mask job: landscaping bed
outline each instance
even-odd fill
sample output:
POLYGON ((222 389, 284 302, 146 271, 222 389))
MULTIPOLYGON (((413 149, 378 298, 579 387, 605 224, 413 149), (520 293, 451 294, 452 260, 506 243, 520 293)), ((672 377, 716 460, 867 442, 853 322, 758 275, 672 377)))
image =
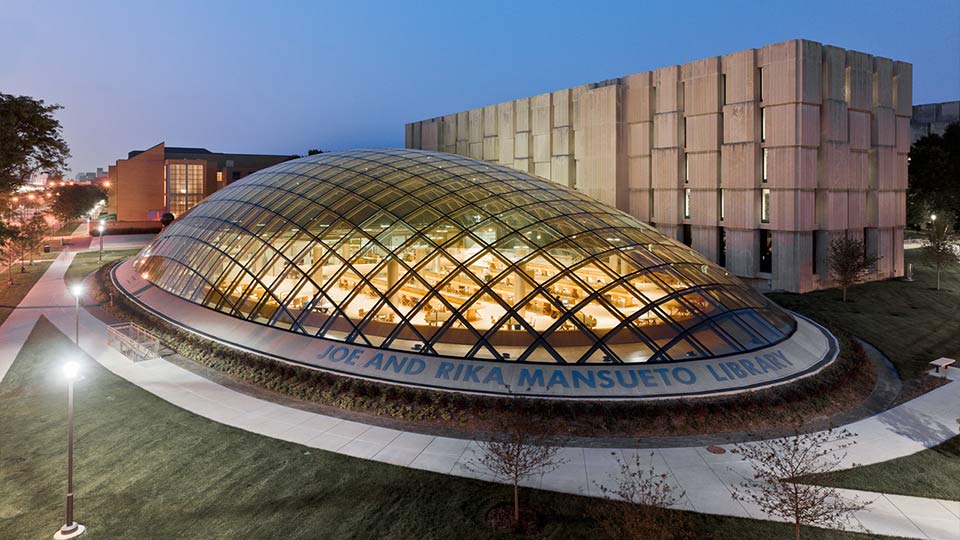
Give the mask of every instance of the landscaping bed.
POLYGON ((841 344, 839 359, 821 374, 791 384, 735 396, 646 402, 593 402, 490 397, 408 388, 339 376, 308 368, 290 365, 222 345, 180 329, 149 314, 117 292, 110 279, 108 268, 97 272, 96 281, 101 301, 112 295, 113 306, 104 306, 116 320, 134 322, 151 330, 162 342, 187 359, 224 374, 233 380, 307 402, 387 419, 410 422, 435 428, 474 432, 488 430, 495 419, 513 416, 520 418, 537 417, 544 430, 564 437, 600 437, 633 439, 652 437, 753 432, 772 430, 791 431, 801 418, 812 428, 822 428, 831 416, 859 407, 875 388, 877 374, 872 363, 858 343, 843 335, 838 336, 841 344))

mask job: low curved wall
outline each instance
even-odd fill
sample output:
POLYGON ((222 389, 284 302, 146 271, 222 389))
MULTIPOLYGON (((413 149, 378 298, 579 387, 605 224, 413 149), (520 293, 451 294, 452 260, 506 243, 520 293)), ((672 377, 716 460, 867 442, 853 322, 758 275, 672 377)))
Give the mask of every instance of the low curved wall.
POLYGON ((773 346, 749 353, 708 359, 656 364, 556 364, 524 363, 431 356, 362 346, 299 334, 240 319, 187 301, 158 288, 142 278, 128 260, 113 269, 113 281, 122 293, 151 313, 183 329, 224 344, 278 360, 348 376, 401 385, 470 393, 565 399, 608 399, 623 400, 654 399, 731 394, 784 384, 818 373, 837 358, 837 340, 822 327, 797 315, 798 327, 791 337, 773 346))

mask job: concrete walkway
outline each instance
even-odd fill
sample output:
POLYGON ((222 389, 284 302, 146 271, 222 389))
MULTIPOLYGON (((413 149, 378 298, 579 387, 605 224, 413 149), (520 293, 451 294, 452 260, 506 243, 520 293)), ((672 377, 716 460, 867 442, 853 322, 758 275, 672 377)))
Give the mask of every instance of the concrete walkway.
MULTIPOLYGON (((231 390, 161 359, 134 364, 106 345, 106 324, 81 309, 81 348, 107 369, 167 401, 215 421, 255 433, 361 458, 459 476, 494 480, 464 467, 479 451, 476 441, 427 435, 374 426, 287 407, 231 390)), ((713 454, 700 447, 647 449, 566 447, 561 451, 567 461, 557 470, 526 484, 546 490, 594 496, 600 496, 599 485, 612 485, 618 469, 614 456, 630 461, 638 451, 651 458, 656 471, 666 473, 674 485, 687 493, 681 507, 699 512, 772 520, 757 508, 732 500, 732 489, 750 476, 751 466, 733 453, 713 454)), ((907 403, 845 427, 856 433, 857 444, 850 448, 844 467, 875 463, 909 455, 957 435, 960 410, 960 369, 951 371, 952 382, 907 403)), ((855 517, 865 529, 878 534, 916 538, 951 540, 960 539, 960 502, 843 490, 844 495, 875 501, 855 517)), ((73 336, 75 320, 73 301, 65 290, 62 277, 75 254, 64 252, 0 328, 0 381, 4 376, 40 315, 45 315, 68 336, 73 336)))

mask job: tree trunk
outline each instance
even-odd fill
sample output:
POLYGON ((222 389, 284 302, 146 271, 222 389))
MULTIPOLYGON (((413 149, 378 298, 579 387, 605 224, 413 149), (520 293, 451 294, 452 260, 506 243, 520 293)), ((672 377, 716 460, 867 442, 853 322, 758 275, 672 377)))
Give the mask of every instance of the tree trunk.
POLYGON ((800 521, 799 516, 795 516, 795 538, 796 540, 800 540, 801 536, 800 535, 800 521))
POLYGON ((847 288, 848 287, 844 286, 842 288, 842 300, 845 304, 847 300, 847 288))
POLYGON ((941 274, 940 267, 938 264, 937 271, 937 283, 936 290, 940 292, 941 274))
POLYGON ((519 510, 519 499, 518 480, 514 478, 514 526, 515 530, 519 530, 520 525, 519 521, 520 517, 519 510))

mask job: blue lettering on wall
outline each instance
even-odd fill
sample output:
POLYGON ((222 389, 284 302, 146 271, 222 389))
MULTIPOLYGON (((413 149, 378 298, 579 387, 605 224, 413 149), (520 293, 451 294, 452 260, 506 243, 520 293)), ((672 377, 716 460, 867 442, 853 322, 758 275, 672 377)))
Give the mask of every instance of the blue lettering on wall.
POLYGON ((722 376, 716 372, 713 365, 707 364, 707 369, 715 379, 719 382, 729 381, 729 378, 722 376))
POLYGON ((581 384, 590 388, 596 388, 595 372, 591 371, 576 370, 572 372, 573 387, 579 388, 581 384))
POLYGON ((638 384, 637 376, 635 372, 631 370, 626 372, 630 375, 631 379, 630 385, 624 381, 623 374, 626 373, 622 370, 618 370, 616 373, 616 378, 620 385, 626 388, 635 388, 638 384))
POLYGON ((562 386, 569 389, 569 384, 563 372, 558 369, 554 369, 552 374, 548 383, 548 387, 555 386, 562 386))
POLYGON ((478 376, 479 372, 483 370, 483 366, 476 365, 470 364, 465 365, 466 371, 465 371, 463 380, 473 382, 480 383, 480 380, 478 376))
POLYGON ((752 375, 761 375, 762 373, 755 368, 750 360, 746 359, 739 360, 742 367, 748 372, 752 375))
POLYGON ((647 387, 654 387, 658 385, 650 373, 650 370, 646 369, 640 369, 636 371, 639 375, 644 386, 647 387))
POLYGON ((671 382, 669 377, 667 376, 668 372, 668 368, 654 368, 653 371, 659 374, 665 386, 671 386, 671 382))
POLYGON ((498 385, 504 385, 504 383, 500 367, 493 366, 491 369, 483 380, 483 384, 488 384, 495 381, 498 385))
POLYGON ((368 360, 363 366, 365 368, 371 368, 382 369, 382 363, 383 353, 376 353, 373 357, 368 360))
POLYGON ((531 387, 535 386, 544 387, 544 376, 542 370, 538 368, 531 371, 526 368, 522 368, 519 379, 518 384, 521 387, 531 387))
POLYGON ((425 370, 426 364, 424 361, 418 358, 409 358, 406 369, 404 373, 407 375, 416 375, 425 370))
POLYGON ((673 378, 683 384, 689 385, 696 383, 696 376, 693 371, 687 368, 683 367, 677 367, 672 370, 672 374, 673 378))
POLYGON ((455 365, 447 361, 443 361, 439 364, 435 378, 442 379, 450 379, 450 372, 455 365))

